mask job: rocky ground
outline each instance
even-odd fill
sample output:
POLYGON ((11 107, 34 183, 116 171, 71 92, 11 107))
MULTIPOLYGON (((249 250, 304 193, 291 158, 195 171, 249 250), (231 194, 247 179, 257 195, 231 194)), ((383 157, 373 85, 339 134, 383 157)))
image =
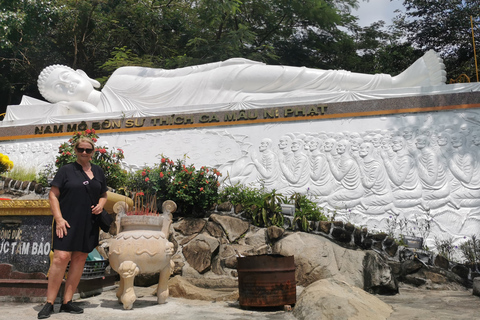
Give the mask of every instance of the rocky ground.
MULTIPOLYGON (((218 301, 196 300, 170 297, 165 305, 156 305, 156 297, 152 296, 153 288, 149 287, 136 287, 135 290, 138 297, 133 310, 123 310, 122 305, 117 302, 114 290, 108 290, 97 296, 75 300, 85 311, 84 315, 57 314, 52 315, 50 319, 75 320, 117 320, 121 319, 138 320, 162 319, 177 320, 207 319, 212 320, 240 320, 244 319, 263 320, 295 320, 293 312, 286 312, 280 308, 260 309, 242 309, 236 300, 218 301)), ((479 298, 472 295, 471 290, 452 291, 448 290, 429 290, 410 287, 401 287, 399 294, 390 296, 374 295, 392 308, 390 314, 385 317, 369 318, 368 320, 378 319, 395 320, 433 319, 438 320, 471 320, 480 318, 480 309, 479 298)), ((0 320, 14 319, 19 320, 35 319, 38 312, 41 308, 41 303, 17 303, 1 302, 0 307, 0 320)), ((209 290, 211 296, 224 296, 235 295, 234 291, 228 292, 209 290)), ((349 318, 354 320, 367 319, 360 316, 349 318)), ((339 317, 325 317, 325 319, 335 320, 339 317)), ((59 306, 55 305, 55 310, 58 311, 59 306)))

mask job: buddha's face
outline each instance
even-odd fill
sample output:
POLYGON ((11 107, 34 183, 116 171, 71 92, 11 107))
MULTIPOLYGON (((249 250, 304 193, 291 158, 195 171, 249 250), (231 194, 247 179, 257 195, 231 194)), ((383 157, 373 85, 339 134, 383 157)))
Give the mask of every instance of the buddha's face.
POLYGON ((392 148, 395 152, 399 151, 403 149, 403 142, 402 140, 398 138, 394 138, 392 141, 392 148))
POLYGON ((424 137, 417 137, 416 141, 416 145, 417 149, 421 149, 420 150, 426 147, 427 143, 426 138, 424 137))
POLYGON ((302 146, 301 147, 301 143, 298 141, 293 141, 291 145, 291 150, 295 152, 296 151, 300 150, 302 146))
POLYGON ((362 143, 359 148, 359 155, 363 158, 365 157, 369 154, 371 146, 367 144, 363 143, 362 143))
POLYGON ((334 144, 334 140, 329 140, 331 139, 327 140, 326 140, 324 144, 324 151, 327 152, 331 152, 329 151, 333 150, 334 144))
POLYGON ((267 150, 269 147, 270 143, 268 141, 264 140, 263 139, 260 143, 259 150, 260 151, 262 152, 267 150))
POLYGON ((309 141, 308 146, 309 150, 312 151, 316 150, 318 147, 318 141, 314 140, 310 140, 312 141, 309 141))
POLYGON ((342 142, 338 142, 336 146, 336 150, 338 154, 342 154, 345 153, 346 149, 346 145, 342 142))
POLYGON ((45 90, 46 90, 59 101, 86 101, 89 95, 94 89, 89 80, 76 71, 61 67, 52 71, 45 84, 45 90))
POLYGON ((456 133, 451 136, 451 143, 454 148, 458 148, 463 146, 463 135, 459 134, 461 133, 456 133))
POLYGON ((279 149, 283 149, 287 148, 288 144, 288 139, 284 138, 280 138, 279 140, 279 144, 278 145, 279 149))

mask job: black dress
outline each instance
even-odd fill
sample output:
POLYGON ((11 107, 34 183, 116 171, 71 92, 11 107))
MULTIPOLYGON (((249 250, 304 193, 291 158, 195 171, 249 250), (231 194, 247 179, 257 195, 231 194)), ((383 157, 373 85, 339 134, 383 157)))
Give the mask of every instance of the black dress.
MULTIPOLYGON (((77 251, 89 253, 98 245, 99 231, 99 227, 96 221, 97 216, 92 214, 92 204, 98 203, 99 196, 107 191, 106 179, 103 170, 98 166, 92 164, 91 169, 94 175, 93 179, 89 179, 79 163, 75 162, 63 166, 59 169, 51 185, 59 188, 60 192, 59 200, 61 213, 63 217, 69 224, 71 228, 67 228, 67 235, 59 239, 55 232, 53 234, 53 249, 61 250, 70 252, 77 251), (90 188, 90 192, 94 199, 95 203, 93 203, 88 193, 85 185, 90 188)), ((56 224, 53 227, 55 231, 56 224)))

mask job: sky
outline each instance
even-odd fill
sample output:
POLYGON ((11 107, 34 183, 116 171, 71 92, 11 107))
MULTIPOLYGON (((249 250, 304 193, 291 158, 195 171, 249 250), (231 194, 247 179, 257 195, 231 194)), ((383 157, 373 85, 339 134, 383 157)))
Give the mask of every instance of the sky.
POLYGON ((359 24, 364 27, 369 25, 374 22, 381 20, 385 21, 387 26, 392 24, 392 18, 398 14, 393 12, 397 9, 403 9, 403 0, 369 0, 367 3, 363 0, 359 0, 359 9, 356 11, 352 11, 352 14, 359 17, 359 24))

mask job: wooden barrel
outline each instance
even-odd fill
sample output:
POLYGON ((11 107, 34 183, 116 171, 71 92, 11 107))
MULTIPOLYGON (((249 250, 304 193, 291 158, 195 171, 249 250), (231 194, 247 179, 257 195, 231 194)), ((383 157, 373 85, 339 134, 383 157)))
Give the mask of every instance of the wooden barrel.
POLYGON ((288 305, 292 305, 296 303, 296 290, 295 271, 294 256, 267 255, 240 257, 237 260, 237 265, 239 289, 239 302, 241 307, 272 307, 288 305))

